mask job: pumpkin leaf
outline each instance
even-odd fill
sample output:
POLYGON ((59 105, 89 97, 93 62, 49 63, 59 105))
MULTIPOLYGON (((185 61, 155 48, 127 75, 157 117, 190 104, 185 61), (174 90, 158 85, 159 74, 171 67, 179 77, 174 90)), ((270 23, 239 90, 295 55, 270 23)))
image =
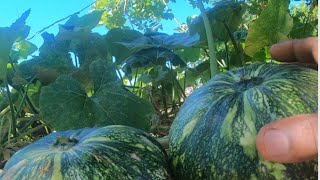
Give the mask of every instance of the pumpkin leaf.
POLYGON ((116 60, 116 64, 120 64, 130 55, 130 51, 125 47, 115 42, 130 42, 139 37, 144 36, 140 32, 132 30, 124 30, 117 28, 113 29, 112 29, 107 33, 106 38, 108 48, 112 55, 113 56, 114 56, 116 60))
POLYGON ((4 27, 0 28, 0 76, 0 80, 4 80, 3 79, 6 75, 7 69, 7 65, 9 61, 9 57, 10 51, 15 41, 21 40, 27 37, 29 33, 30 29, 30 27, 25 25, 26 18, 28 17, 31 10, 30 9, 25 12, 22 15, 18 20, 9 27, 4 27))
POLYGON ((174 51, 180 58, 184 60, 184 62, 193 62, 197 61, 200 57, 200 48, 185 48, 181 49, 174 51))
POLYGON ((63 130, 78 129, 88 127, 112 125, 112 124, 123 125, 127 125, 145 130, 149 130, 150 126, 150 122, 155 115, 155 112, 152 105, 147 101, 136 96, 126 89, 122 87, 122 84, 114 77, 115 69, 112 63, 107 61, 94 61, 90 67, 90 74, 94 84, 95 90, 92 96, 88 96, 85 91, 78 82, 69 76, 65 75, 60 76, 55 82, 50 85, 42 88, 40 99, 41 114, 44 120, 56 130, 60 131, 63 130))
POLYGON ((127 58, 124 62, 124 67, 123 67, 125 72, 129 72, 128 69, 132 67, 149 67, 153 65, 165 65, 166 62, 169 61, 171 62, 173 66, 178 66, 185 67, 186 63, 177 55, 170 50, 165 48, 159 47, 160 48, 155 47, 153 48, 144 49, 127 58))
POLYGON ((200 61, 196 63, 197 65, 196 67, 190 68, 178 68, 178 73, 179 71, 177 78, 179 82, 182 87, 193 87, 193 88, 201 86, 209 80, 210 80, 211 76, 210 75, 210 62, 206 60, 201 62, 200 61))
POLYGON ((118 42, 118 44, 120 44, 126 47, 130 50, 131 54, 139 51, 143 49, 145 49, 157 47, 161 47, 169 49, 179 49, 187 47, 192 47, 197 45, 199 41, 200 37, 198 34, 190 35, 187 33, 176 33, 172 35, 168 35, 163 33, 154 33, 156 34, 147 35, 141 37, 134 40, 130 42, 118 42))
POLYGON ((251 57, 256 53, 262 48, 266 46, 270 46, 273 44, 286 39, 293 26, 293 20, 288 12, 288 7, 291 0, 285 0, 281 1, 275 0, 270 0, 265 9, 261 13, 260 17, 251 23, 249 26, 248 37, 247 35, 246 42, 245 53, 251 57))
POLYGON ((75 28, 88 29, 92 29, 96 27, 96 26, 100 21, 101 17, 103 13, 103 11, 92 11, 92 12, 81 17, 79 17, 76 15, 71 16, 69 20, 65 23, 65 26, 68 26, 74 30, 78 30, 75 28))
POLYGON ((63 25, 59 25, 59 32, 56 37, 59 40, 86 40, 90 37, 90 33, 92 29, 96 27, 96 26, 99 22, 101 18, 103 11, 94 11, 81 17, 79 17, 76 15, 71 16, 67 22, 63 25))
POLYGON ((115 65, 109 62, 105 63, 101 61, 93 61, 90 66, 89 69, 90 75, 93 81, 94 87, 94 92, 98 92, 101 87, 102 89, 102 86, 107 85, 111 83, 117 82, 119 80, 117 75, 115 72, 115 65))
MULTIPOLYGON (((206 13, 209 19, 211 27, 213 31, 213 35, 215 39, 225 42, 229 41, 230 37, 227 30, 225 26, 229 28, 230 32, 233 33, 237 31, 239 24, 240 26, 242 16, 245 11, 244 12, 245 6, 244 8, 243 3, 234 2, 230 1, 221 1, 216 3, 214 7, 209 9, 206 13)), ((202 16, 201 15, 191 21, 190 26, 190 33, 193 34, 199 33, 201 38, 201 43, 202 41, 205 46, 207 43, 207 38, 204 25, 202 16)))
POLYGON ((14 49, 11 50, 10 55, 11 58, 14 63, 15 63, 20 59, 25 59, 30 55, 36 51, 38 49, 37 46, 30 42, 25 40, 23 40, 13 46, 14 49))
POLYGON ((169 72, 165 69, 164 68, 163 66, 156 66, 152 68, 151 69, 147 74, 140 75, 142 76, 139 79, 139 81, 146 83, 155 82, 161 81, 162 80, 167 76, 169 72))

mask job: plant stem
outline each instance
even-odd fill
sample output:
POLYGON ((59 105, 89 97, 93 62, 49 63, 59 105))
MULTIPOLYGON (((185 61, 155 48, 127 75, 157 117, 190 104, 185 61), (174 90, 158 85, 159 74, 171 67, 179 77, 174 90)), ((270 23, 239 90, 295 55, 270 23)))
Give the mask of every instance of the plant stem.
POLYGON ((206 13, 204 6, 202 2, 202 0, 198 0, 198 8, 200 9, 202 17, 204 24, 205 29, 208 43, 209 50, 210 66, 211 77, 216 76, 214 75, 218 74, 218 67, 216 55, 215 50, 215 44, 214 42, 212 30, 209 19, 206 13))
POLYGON ((21 101, 18 107, 16 115, 16 120, 21 112, 23 105, 25 102, 27 95, 28 89, 30 84, 28 84, 24 93, 23 94, 21 101))
POLYGON ((136 71, 134 79, 134 83, 133 86, 137 85, 136 84, 137 79, 138 71, 139 68, 137 66, 136 71))
POLYGON ((143 85, 141 81, 140 80, 140 85, 138 91, 139 89, 139 97, 142 98, 142 92, 143 86, 142 88, 143 85))
POLYGON ((28 127, 32 125, 32 123, 40 119, 38 115, 36 115, 32 117, 31 116, 28 122, 26 123, 24 127, 19 130, 20 134, 24 132, 26 130, 27 130, 28 127))
POLYGON ((117 67, 116 70, 118 74, 118 76, 119 76, 122 83, 123 85, 124 81, 123 83, 123 78, 119 69, 117 67))
MULTIPOLYGON (((35 114, 38 114, 38 111, 33 105, 27 94, 26 94, 25 101, 26 99, 26 103, 31 111, 35 114)), ((20 94, 20 95, 24 96, 25 92, 26 93, 25 91, 23 86, 22 85, 18 85, 18 88, 17 89, 20 94)), ((16 72, 16 70, 14 66, 14 62, 13 64, 11 58, 9 55, 11 65, 14 72, 16 72)), ((33 77, 32 80, 30 80, 29 84, 33 82, 32 81, 37 77, 33 77)))
POLYGON ((7 78, 4 78, 5 82, 6 89, 9 102, 9 103, 11 114, 12 119, 11 120, 12 124, 11 129, 12 127, 12 131, 13 137, 16 137, 17 133, 16 132, 16 118, 15 116, 13 104, 10 91, 8 83, 7 78))
POLYGON ((165 117, 168 118, 168 114, 167 109, 168 109, 166 100, 166 96, 164 84, 165 83, 161 82, 161 95, 164 107, 164 109, 165 117))
POLYGON ((243 56, 243 50, 242 48, 238 46, 238 44, 234 38, 231 32, 229 27, 228 26, 225 22, 223 22, 225 28, 226 28, 229 38, 230 36, 231 42, 232 42, 235 49, 238 57, 240 57, 240 59, 243 67, 245 64, 243 56))
POLYGON ((28 131, 24 133, 23 133, 17 137, 11 139, 11 140, 6 142, 2 145, 4 145, 4 147, 10 144, 10 141, 12 142, 16 141, 20 139, 23 139, 24 136, 29 135, 32 133, 37 131, 40 130, 40 129, 45 127, 45 124, 42 124, 38 126, 34 128, 33 128, 28 131))
POLYGON ((176 76, 175 78, 174 75, 173 70, 171 65, 171 70, 170 68, 168 69, 170 73, 172 78, 172 82, 173 86, 176 85, 178 89, 179 91, 180 89, 182 96, 183 94, 184 100, 186 97, 184 90, 181 86, 177 79, 176 80, 176 76))
POLYGON ((77 56, 75 52, 74 55, 74 59, 76 68, 77 68, 81 67, 79 65, 79 61, 77 56))
POLYGON ((227 70, 231 69, 230 68, 230 63, 229 50, 227 42, 225 42, 225 46, 226 56, 227 70))

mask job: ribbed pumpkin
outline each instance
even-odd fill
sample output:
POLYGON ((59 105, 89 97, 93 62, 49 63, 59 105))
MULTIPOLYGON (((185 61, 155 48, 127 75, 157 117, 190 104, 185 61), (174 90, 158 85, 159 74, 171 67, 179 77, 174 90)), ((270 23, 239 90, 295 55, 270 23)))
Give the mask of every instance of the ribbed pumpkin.
POLYGON ((91 128, 78 130, 53 133, 41 139, 19 151, 8 161, 4 169, 1 179, 6 180, 20 180, 25 179, 29 180, 46 179, 44 180, 53 179, 58 180, 63 179, 74 180, 79 179, 83 180, 106 179, 114 180, 141 179, 149 180, 150 179, 168 179, 169 177, 167 158, 166 154, 158 142, 149 135, 140 130, 129 127, 121 126, 108 126, 101 128, 91 128))
POLYGON ((261 179, 265 180, 276 179, 317 179, 317 162, 313 161, 304 163, 288 164, 272 163, 259 158, 255 144, 257 133, 262 126, 268 123, 282 118, 305 113, 316 113, 318 108, 317 101, 317 71, 297 66, 273 64, 258 63, 217 75, 187 98, 179 111, 171 127, 169 134, 169 146, 170 158, 176 179, 193 179, 261 179))

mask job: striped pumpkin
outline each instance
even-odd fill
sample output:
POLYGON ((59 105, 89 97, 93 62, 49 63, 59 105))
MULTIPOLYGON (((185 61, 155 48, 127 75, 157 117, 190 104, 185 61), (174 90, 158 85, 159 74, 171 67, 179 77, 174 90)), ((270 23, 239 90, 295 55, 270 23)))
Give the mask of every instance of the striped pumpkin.
POLYGON ((140 130, 123 126, 108 126, 101 128, 93 128, 53 133, 26 147, 15 154, 7 163, 0 179, 7 180, 33 180, 42 179, 46 180, 53 179, 55 180, 66 179, 74 180, 79 179, 83 180, 108 179, 116 180, 139 179, 169 179, 167 158, 166 154, 158 142, 146 133, 140 130))
POLYGON ((318 108, 317 103, 317 71, 296 66, 288 65, 258 63, 246 67, 233 70, 217 75, 205 85, 193 93, 185 102, 178 113, 171 127, 169 134, 169 155, 175 175, 178 179, 280 179, 312 179, 317 177, 317 162, 311 162, 292 164, 271 163, 258 157, 255 145, 256 135, 260 128, 267 123, 282 118, 305 113, 316 113, 318 108))

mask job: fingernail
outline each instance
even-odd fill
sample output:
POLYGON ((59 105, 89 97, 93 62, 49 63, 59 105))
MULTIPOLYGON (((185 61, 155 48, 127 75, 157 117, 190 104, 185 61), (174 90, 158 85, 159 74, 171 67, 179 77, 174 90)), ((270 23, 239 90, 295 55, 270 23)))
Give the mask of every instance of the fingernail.
POLYGON ((269 50, 269 54, 270 52, 272 54, 274 50, 276 50, 278 48, 278 44, 275 44, 271 46, 269 50))
POLYGON ((271 46, 270 49, 276 48, 278 45, 279 44, 275 44, 271 46))
POLYGON ((279 130, 269 130, 265 133, 264 138, 264 142, 265 150, 269 157, 270 156, 281 156, 286 155, 289 151, 289 140, 285 133, 279 130))

